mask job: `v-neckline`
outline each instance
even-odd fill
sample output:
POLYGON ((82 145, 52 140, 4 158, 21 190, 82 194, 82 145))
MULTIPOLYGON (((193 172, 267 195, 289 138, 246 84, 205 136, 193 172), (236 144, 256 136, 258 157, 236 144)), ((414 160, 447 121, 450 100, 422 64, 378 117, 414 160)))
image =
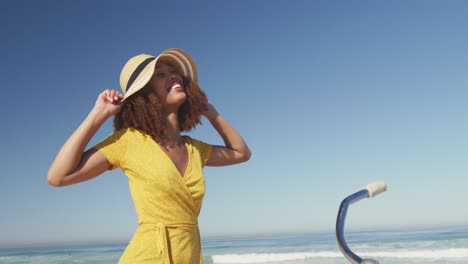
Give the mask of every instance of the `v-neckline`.
POLYGON ((153 140, 159 149, 163 154, 169 161, 172 165, 172 166, 178 174, 182 179, 185 178, 186 175, 189 169, 191 157, 190 153, 189 146, 185 137, 183 135, 182 138, 184 142, 185 149, 187 156, 187 163, 185 164, 185 168, 184 172, 179 171, 179 170, 175 163, 171 158, 164 150, 162 146, 156 141, 153 140))

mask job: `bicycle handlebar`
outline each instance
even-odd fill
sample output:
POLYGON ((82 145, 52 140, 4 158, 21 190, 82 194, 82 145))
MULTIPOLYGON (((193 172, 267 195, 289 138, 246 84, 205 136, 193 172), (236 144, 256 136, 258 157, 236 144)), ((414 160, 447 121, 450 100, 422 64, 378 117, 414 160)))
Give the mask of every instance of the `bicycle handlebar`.
POLYGON ((381 181, 377 182, 369 183, 365 188, 369 193, 369 197, 367 198, 371 198, 374 197, 379 194, 386 191, 387 190, 387 186, 385 182, 384 181, 381 181))
POLYGON ((367 185, 364 189, 353 194, 344 199, 341 204, 339 210, 337 218, 336 227, 336 234, 338 242, 339 247, 344 256, 352 263, 357 264, 378 264, 379 262, 375 260, 369 259, 363 259, 361 258, 351 251, 346 242, 344 236, 344 227, 347 211, 349 205, 361 200, 365 198, 369 198, 374 197, 379 194, 387 190, 387 186, 385 182, 382 181, 378 182, 374 182, 367 185))

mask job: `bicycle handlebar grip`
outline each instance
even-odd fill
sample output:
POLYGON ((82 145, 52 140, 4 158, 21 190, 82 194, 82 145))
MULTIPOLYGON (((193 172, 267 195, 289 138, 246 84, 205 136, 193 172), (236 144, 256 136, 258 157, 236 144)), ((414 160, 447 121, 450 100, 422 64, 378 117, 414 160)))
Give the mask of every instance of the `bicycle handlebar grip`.
POLYGON ((371 198, 387 190, 387 184, 383 181, 379 181, 377 182, 373 182, 368 184, 365 188, 368 192, 369 194, 369 198, 371 198))

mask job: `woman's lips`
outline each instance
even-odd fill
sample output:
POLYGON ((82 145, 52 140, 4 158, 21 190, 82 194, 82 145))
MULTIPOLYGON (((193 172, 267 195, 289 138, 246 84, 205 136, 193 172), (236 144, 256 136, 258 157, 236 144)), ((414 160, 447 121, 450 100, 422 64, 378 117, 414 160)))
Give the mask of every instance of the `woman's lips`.
POLYGON ((183 91, 183 87, 178 83, 173 83, 169 88, 169 93, 174 92, 178 92, 183 91))

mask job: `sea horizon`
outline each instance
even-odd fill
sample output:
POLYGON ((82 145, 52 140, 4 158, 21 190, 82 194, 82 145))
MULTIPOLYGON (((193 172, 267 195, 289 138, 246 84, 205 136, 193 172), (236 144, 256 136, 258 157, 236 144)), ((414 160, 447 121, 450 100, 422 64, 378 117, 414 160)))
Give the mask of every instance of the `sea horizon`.
MULTIPOLYGON (((27 243, 29 242, 8 244, 0 244, 0 249, 31 248, 70 246, 102 245, 112 245, 127 244, 131 238, 130 236, 128 239, 124 238, 120 239, 112 239, 74 240, 43 242, 35 242, 27 243)), ((264 232, 236 233, 214 234, 205 235, 201 234, 202 243, 205 240, 232 239, 241 238, 239 239, 285 236, 317 235, 335 234, 335 229, 331 230, 310 231, 312 230, 300 231, 280 231, 264 232)), ((440 225, 415 226, 397 227, 362 228, 346 228, 345 234, 349 235, 358 233, 381 232, 405 232, 430 231, 448 229, 459 229, 468 228, 468 223, 466 224, 440 225)))
MULTIPOLYGON (((202 238, 203 259, 205 264, 232 263, 230 264, 252 263, 285 264, 326 264, 345 263, 345 259, 339 250, 336 240, 335 233, 331 232, 310 234, 293 232, 288 234, 279 234, 217 237, 213 236, 202 238)), ((468 263, 468 225, 457 225, 457 226, 403 230, 354 231, 346 232, 345 237, 351 249, 361 256, 367 258, 375 258, 383 263, 401 264, 410 262, 416 264, 428 263, 437 264, 447 263, 454 264, 468 263)), ((72 245, 47 245, 27 247, 5 248, 0 248, 0 263, 8 264, 17 263, 28 263, 69 264, 73 263, 94 264, 105 264, 116 263, 126 246, 128 242, 116 242, 112 243, 84 243, 72 245)))

